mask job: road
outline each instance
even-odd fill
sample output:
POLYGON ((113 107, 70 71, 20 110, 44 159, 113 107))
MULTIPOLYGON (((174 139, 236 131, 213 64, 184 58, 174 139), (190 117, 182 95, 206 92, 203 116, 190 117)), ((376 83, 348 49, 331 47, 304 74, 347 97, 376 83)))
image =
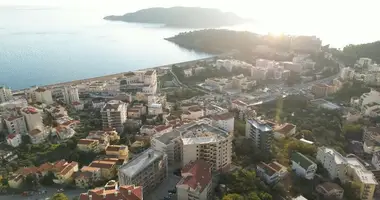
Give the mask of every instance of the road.
MULTIPOLYGON (((56 193, 56 188, 44 188, 41 190, 45 190, 48 192, 45 194, 40 194, 42 195, 36 194, 32 196, 25 197, 20 195, 21 194, 14 195, 10 195, 0 196, 0 199, 3 200, 47 200, 56 193)), ((63 192, 69 199, 73 199, 73 198, 78 196, 82 193, 87 192, 87 190, 83 189, 73 189, 71 190, 67 190, 63 192)))

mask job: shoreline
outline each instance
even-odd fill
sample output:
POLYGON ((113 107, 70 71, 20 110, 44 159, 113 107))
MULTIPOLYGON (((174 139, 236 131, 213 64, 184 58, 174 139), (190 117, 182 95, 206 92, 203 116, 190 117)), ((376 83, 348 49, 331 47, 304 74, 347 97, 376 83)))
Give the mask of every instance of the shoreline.
MULTIPOLYGON (((127 72, 123 72, 112 74, 101 76, 81 79, 69 81, 56 83, 37 86, 40 87, 49 88, 63 86, 63 85, 67 85, 80 84, 84 82, 97 81, 108 80, 110 79, 119 77, 128 72, 127 70, 127 72)), ((204 58, 193 60, 176 63, 173 63, 160 66, 144 68, 133 71, 140 71, 152 69, 158 69, 167 67, 171 67, 173 65, 186 65, 194 63, 201 61, 205 61, 207 60, 225 56, 230 54, 222 54, 218 55, 214 55, 204 58)), ((24 91, 30 89, 28 88, 24 88, 22 89, 16 90, 12 90, 13 95, 18 94, 24 92, 24 91)))

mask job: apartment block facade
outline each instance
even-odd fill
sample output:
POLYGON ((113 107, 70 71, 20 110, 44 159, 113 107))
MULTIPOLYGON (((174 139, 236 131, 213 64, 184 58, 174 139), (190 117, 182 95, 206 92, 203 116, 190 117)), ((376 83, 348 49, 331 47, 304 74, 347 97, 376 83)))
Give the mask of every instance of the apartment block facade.
POLYGON ((266 122, 258 120, 252 119, 254 120, 247 120, 246 123, 246 138, 248 138, 252 140, 254 146, 258 149, 263 152, 270 152, 271 150, 271 146, 273 141, 274 135, 272 127, 266 122))
POLYGON ((115 100, 111 100, 105 104, 101 110, 101 114, 102 120, 103 129, 114 128, 120 133, 124 130, 124 123, 126 122, 127 118, 127 104, 121 101, 115 100))

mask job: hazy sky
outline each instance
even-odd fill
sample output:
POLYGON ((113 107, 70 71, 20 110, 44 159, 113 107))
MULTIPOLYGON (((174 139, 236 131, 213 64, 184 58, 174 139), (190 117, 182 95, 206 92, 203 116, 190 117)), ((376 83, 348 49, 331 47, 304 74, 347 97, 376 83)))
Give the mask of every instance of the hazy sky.
POLYGON ((283 32, 291 34, 301 34, 316 35, 331 41, 342 37, 346 40, 355 43, 367 42, 380 39, 380 29, 376 24, 378 23, 379 15, 377 10, 380 6, 379 0, 275 0, 176 0, 77 0, 0 0, 0 5, 36 5, 64 7, 77 7, 81 9, 86 8, 89 12, 109 14, 121 14, 138 10, 139 9, 151 7, 194 6, 216 8, 226 11, 233 12, 243 17, 249 17, 266 24, 268 32, 278 33, 283 32))

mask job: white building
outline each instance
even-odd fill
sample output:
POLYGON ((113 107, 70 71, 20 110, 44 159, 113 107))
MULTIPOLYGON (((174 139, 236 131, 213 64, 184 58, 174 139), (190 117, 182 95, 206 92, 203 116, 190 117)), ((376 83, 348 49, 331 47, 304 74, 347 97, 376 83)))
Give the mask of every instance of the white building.
POLYGON ((63 94, 64 100, 65 101, 67 105, 71 105, 75 102, 80 102, 79 96, 79 92, 77 87, 73 86, 65 86, 63 90, 63 94))
POLYGON ((364 65, 368 66, 372 64, 372 59, 368 58, 360 58, 357 62, 360 66, 361 67, 366 66, 364 65))
POLYGON ((228 113, 217 114, 219 115, 213 115, 210 117, 212 120, 212 125, 213 125, 229 132, 229 133, 233 133, 234 131, 234 121, 235 117, 233 113, 232 113, 226 112, 228 113))
POLYGON ((101 110, 102 122, 103 128, 115 128, 119 133, 123 131, 124 125, 127 119, 127 104, 121 101, 113 100, 111 100, 104 105, 101 110))
POLYGON ((43 103, 49 105, 54 103, 53 99, 52 98, 52 93, 51 91, 44 88, 36 88, 36 89, 29 91, 32 93, 30 93, 32 100, 32 102, 36 102, 43 103))
POLYGON ((305 178, 309 180, 313 179, 315 175, 317 168, 317 164, 312 161, 304 155, 298 152, 293 152, 291 156, 292 166, 292 170, 294 170, 296 174, 305 178))
POLYGON ((359 105, 362 110, 364 106, 371 103, 380 103, 380 93, 379 91, 375 89, 371 89, 371 91, 362 95, 361 96, 359 101, 359 105))
POLYGON ((11 135, 10 133, 7 137, 7 144, 13 147, 17 147, 22 143, 22 139, 21 134, 13 133, 11 135))
POLYGON ((363 116, 374 117, 379 116, 380 112, 380 103, 374 102, 367 104, 362 107, 362 111, 361 112, 363 116))
POLYGON ((162 104, 153 103, 149 105, 148 108, 148 115, 158 115, 163 113, 162 104))
POLYGON ((263 179, 264 179, 267 184, 274 184, 281 180, 287 173, 287 168, 279 163, 275 161, 274 161, 267 164, 267 163, 262 162, 258 164, 256 169, 257 173, 257 175, 263 179))
POLYGON ((121 186, 126 185, 138 185, 144 187, 144 193, 146 194, 159 185, 166 178, 168 173, 167 170, 167 157, 164 153, 152 149, 148 149, 143 152, 119 168, 118 173, 119 183, 121 186))
POLYGON ((44 127, 42 118, 41 114, 36 108, 29 106, 21 109, 21 113, 24 117, 28 128, 28 131, 31 131, 35 129, 43 130, 44 127))
POLYGON ((123 92, 134 94, 141 93, 145 95, 151 95, 156 94, 157 90, 157 75, 156 70, 149 70, 147 71, 138 71, 125 73, 123 78, 120 82, 120 91, 123 92))
POLYGON ((201 160, 197 160, 188 164, 183 168, 181 173, 182 179, 178 182, 176 186, 177 190, 177 200, 193 199, 202 200, 211 200, 213 191, 212 182, 212 175, 211 168, 210 164, 205 161, 201 160))
POLYGON ((12 92, 9 88, 7 88, 4 86, 0 86, 0 103, 6 102, 11 100, 13 99, 12 92))
POLYGON ((344 81, 348 80, 352 80, 354 76, 355 72, 354 74, 354 70, 349 67, 343 67, 345 68, 341 68, 340 73, 340 78, 344 81))
POLYGON ((272 68, 277 64, 276 62, 272 60, 260 59, 256 59, 256 63, 255 61, 256 67, 263 68, 272 68))
POLYGON ((193 72, 192 68, 187 69, 183 70, 184 75, 185 77, 189 77, 193 76, 193 72))
POLYGON ((11 133, 17 134, 26 135, 28 132, 24 117, 25 116, 12 116, 10 117, 4 119, 4 120, 9 134, 13 134, 11 133))
POLYGON ((55 132, 57 136, 60 140, 64 140, 68 139, 72 137, 76 134, 75 130, 67 126, 59 126, 55 128, 55 132))
POLYGON ((211 125, 210 124, 209 120, 199 120, 199 121, 184 125, 179 129, 183 146, 182 165, 184 166, 189 163, 196 160, 200 159, 204 160, 210 164, 213 171, 223 171, 229 169, 231 163, 232 149, 232 144, 233 134, 221 129, 211 125))
POLYGON ((95 109, 101 109, 106 104, 106 100, 102 98, 93 98, 91 104, 92 104, 92 108, 95 109))
POLYGON ((319 147, 318 149, 316 158, 329 173, 331 179, 333 179, 338 178, 341 171, 343 169, 347 162, 345 157, 344 157, 338 152, 333 149, 325 147, 319 147))
POLYGON ((22 98, 18 99, 15 99, 11 100, 1 103, 0 104, 0 112, 5 110, 9 110, 14 109, 18 107, 22 107, 21 108, 28 106, 28 103, 26 99, 22 98))
POLYGON ((274 138, 278 140, 286 137, 290 137, 294 135, 295 135, 296 131, 296 125, 288 123, 286 123, 275 127, 274 132, 274 138))

